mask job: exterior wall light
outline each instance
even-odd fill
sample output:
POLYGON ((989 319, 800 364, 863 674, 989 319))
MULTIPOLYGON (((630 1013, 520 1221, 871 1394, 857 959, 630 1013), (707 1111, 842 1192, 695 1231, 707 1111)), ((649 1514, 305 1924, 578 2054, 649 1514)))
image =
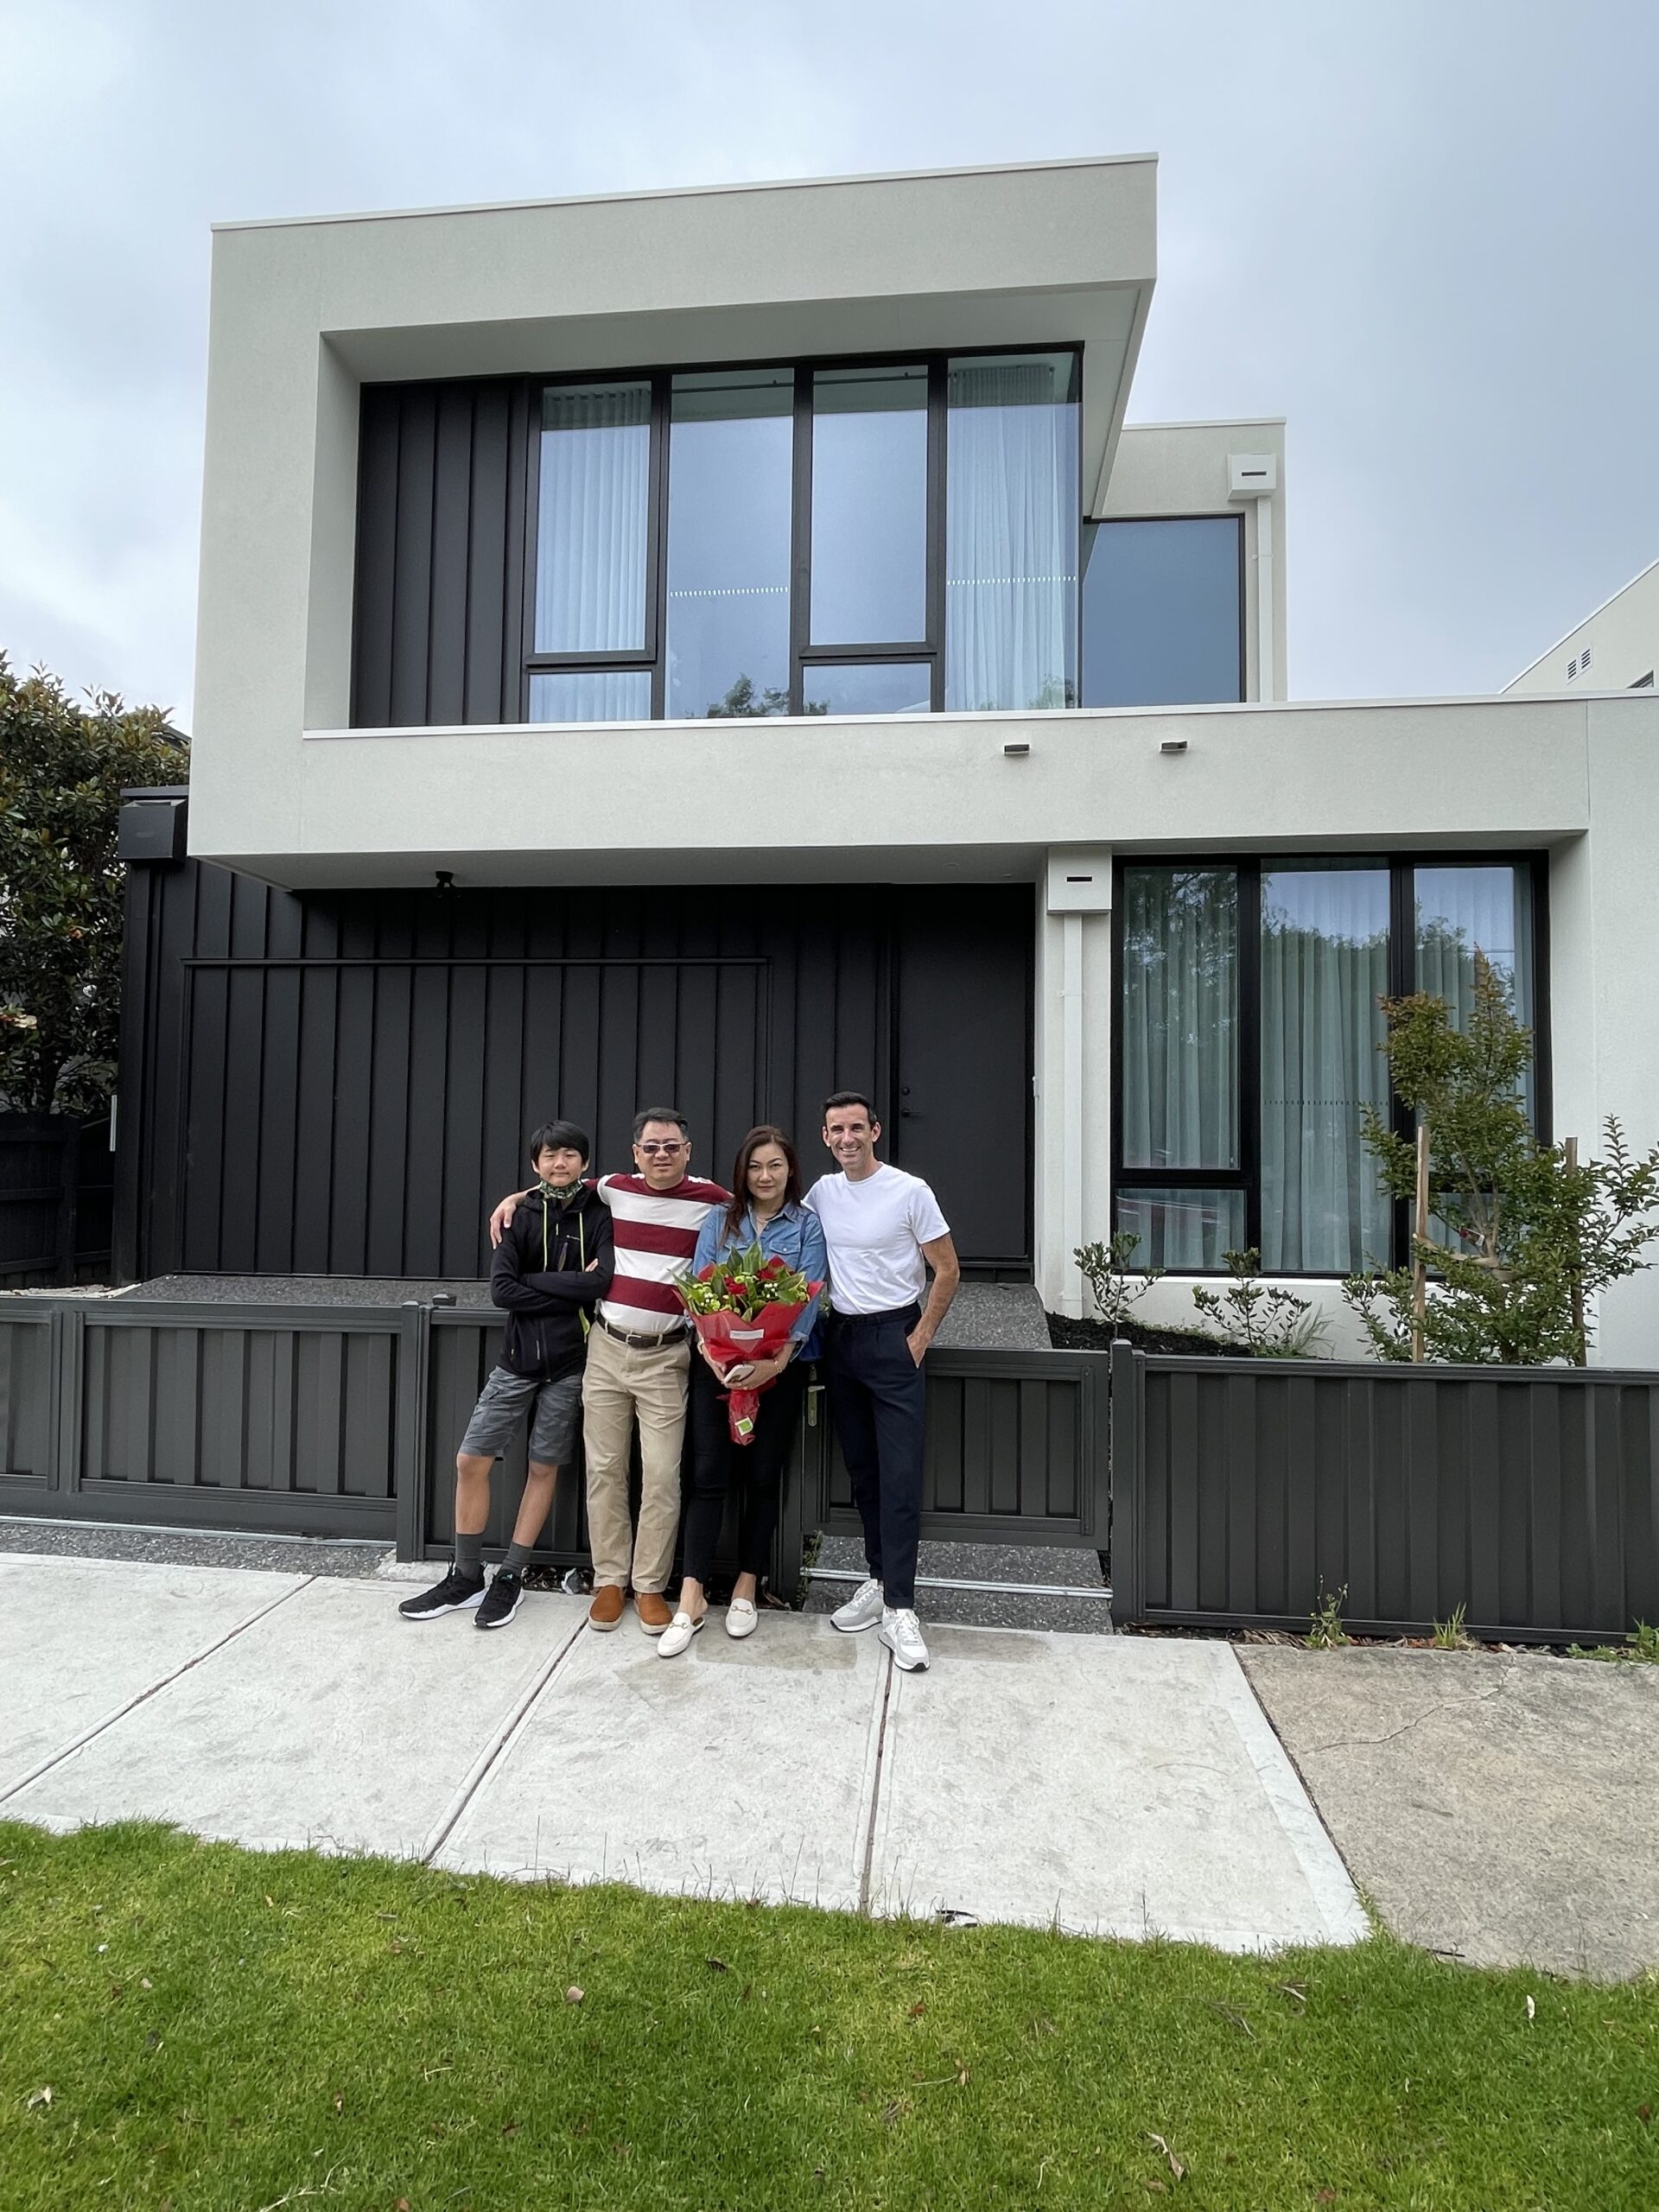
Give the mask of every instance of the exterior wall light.
POLYGON ((1031 751, 1029 742, 1015 741, 1005 743, 1003 748, 1004 756, 1013 758, 1027 756, 1031 751))
POLYGON ((1188 741, 1184 739, 1167 739, 1160 742, 1160 751, 1163 754, 1171 755, 1185 754, 1188 748, 1188 741))

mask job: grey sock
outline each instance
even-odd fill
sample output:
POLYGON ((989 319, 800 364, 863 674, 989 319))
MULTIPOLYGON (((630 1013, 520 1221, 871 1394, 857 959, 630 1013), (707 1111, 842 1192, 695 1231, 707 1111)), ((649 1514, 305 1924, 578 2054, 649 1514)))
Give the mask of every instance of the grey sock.
POLYGON ((481 1580, 483 1573, 482 1551, 485 1535, 481 1531, 475 1534, 457 1533, 454 1539, 454 1554, 457 1571, 469 1580, 481 1580))
POLYGON ((531 1560, 533 1547, 514 1540, 510 1545, 500 1571, 520 1576, 531 1560))

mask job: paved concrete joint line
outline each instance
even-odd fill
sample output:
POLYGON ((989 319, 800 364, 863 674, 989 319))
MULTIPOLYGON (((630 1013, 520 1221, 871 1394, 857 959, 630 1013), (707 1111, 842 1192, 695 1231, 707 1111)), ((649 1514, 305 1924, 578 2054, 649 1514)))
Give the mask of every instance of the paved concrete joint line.
POLYGON ((1225 1644, 929 1627, 937 1664, 926 1675, 893 1675, 868 1903, 874 1915, 914 1913, 1055 1926, 1081 1934, 1199 1942, 1236 1951, 1363 1940, 1370 1929, 1345 1869, 1225 1644))
POLYGON ((0 1803, 6 1802, 51 1771, 102 1734, 242 1636, 308 1586, 313 1576, 297 1581, 230 1628, 62 1745, 35 1766, 0 1789, 0 1803))
POLYGON ((858 1912, 868 1916, 870 1912, 871 1886, 888 1715, 891 1700, 893 1670, 890 1652, 882 1647, 883 1675, 879 1712, 873 1718, 874 1751, 858 1901, 858 1912))
POLYGON ((426 1840, 420 1853, 422 1862, 429 1866, 493 1767, 505 1756, 528 1724, 533 1709, 587 1626, 585 1613, 579 1616, 562 1642, 546 1661, 518 1700, 490 1738, 426 1840))

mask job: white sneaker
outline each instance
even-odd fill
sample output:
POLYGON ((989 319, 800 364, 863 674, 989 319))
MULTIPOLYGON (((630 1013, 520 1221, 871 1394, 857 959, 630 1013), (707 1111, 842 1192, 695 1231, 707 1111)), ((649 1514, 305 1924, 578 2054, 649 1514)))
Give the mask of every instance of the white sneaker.
POLYGON ((881 1583, 874 1579, 868 1579, 861 1584, 853 1596, 830 1615, 831 1625, 842 1632, 857 1632, 876 1625, 883 1618, 884 1609, 881 1583))
POLYGON ((683 1611, 676 1612, 669 1627, 662 1632, 657 1645, 657 1655, 664 1659, 676 1656, 686 1649, 704 1624, 705 1614, 694 1618, 683 1611))
POLYGON ((929 1656, 915 1611, 908 1609, 892 1609, 882 1606, 879 1640, 893 1652, 894 1662, 903 1671, 925 1671, 929 1666, 929 1656))

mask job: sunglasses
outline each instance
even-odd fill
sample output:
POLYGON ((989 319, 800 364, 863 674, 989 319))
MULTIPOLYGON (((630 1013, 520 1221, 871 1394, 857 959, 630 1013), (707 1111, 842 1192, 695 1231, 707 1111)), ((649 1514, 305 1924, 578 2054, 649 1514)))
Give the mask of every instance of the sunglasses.
POLYGON ((675 1141, 640 1141, 637 1147, 638 1150, 647 1156, 664 1155, 674 1155, 684 1148, 683 1142, 675 1141))

